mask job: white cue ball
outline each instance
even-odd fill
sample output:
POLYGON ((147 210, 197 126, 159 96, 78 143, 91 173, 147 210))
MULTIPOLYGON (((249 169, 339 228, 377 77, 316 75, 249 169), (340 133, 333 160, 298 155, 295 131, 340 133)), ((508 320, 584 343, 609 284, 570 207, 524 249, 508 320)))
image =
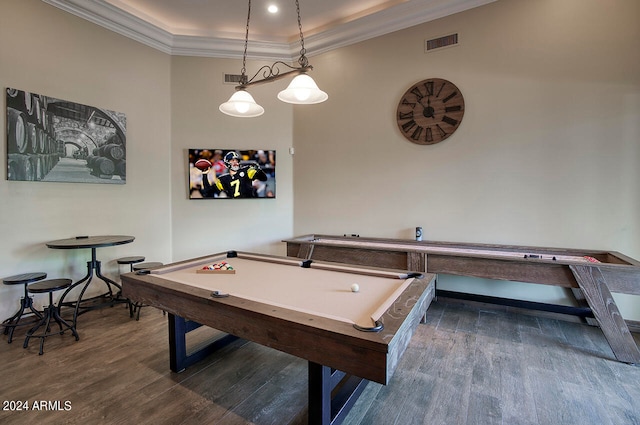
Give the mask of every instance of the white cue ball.
POLYGON ((355 283, 351 285, 351 291, 354 292, 359 292, 359 285, 355 283))

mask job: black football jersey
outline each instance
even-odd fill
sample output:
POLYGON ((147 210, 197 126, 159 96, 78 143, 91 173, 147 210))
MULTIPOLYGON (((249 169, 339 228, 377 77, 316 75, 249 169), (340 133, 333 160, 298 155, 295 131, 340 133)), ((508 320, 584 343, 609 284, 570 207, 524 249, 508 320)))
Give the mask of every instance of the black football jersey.
MULTIPOLYGON (((218 176, 215 185, 218 190, 230 198, 248 198, 257 197, 252 181, 257 179, 263 181, 267 178, 265 174, 260 168, 253 166, 246 166, 240 168, 236 173, 232 174, 228 173, 218 176)), ((205 180, 207 179, 202 179, 206 190, 209 182, 205 180)))

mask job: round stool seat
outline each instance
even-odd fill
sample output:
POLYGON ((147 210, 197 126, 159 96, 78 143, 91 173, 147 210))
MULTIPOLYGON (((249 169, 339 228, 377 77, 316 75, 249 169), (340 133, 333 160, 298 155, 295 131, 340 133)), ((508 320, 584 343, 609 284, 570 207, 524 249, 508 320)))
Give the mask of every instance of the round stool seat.
POLYGON ((148 270, 156 268, 162 267, 164 264, 160 262, 144 262, 146 263, 141 263, 133 265, 133 269, 134 271, 141 270, 148 270))
POLYGON ((3 283, 7 285, 23 284, 27 284, 33 282, 45 279, 47 274, 43 272, 35 272, 33 273, 26 273, 13 276, 9 277, 3 279, 3 283))
POLYGON ((11 317, 6 319, 1 323, 4 328, 3 334, 8 335, 8 343, 12 342, 14 332, 16 327, 30 323, 21 323, 24 315, 30 310, 36 319, 42 318, 42 316, 39 311, 34 308, 32 299, 29 295, 27 289, 28 284, 34 282, 42 280, 46 278, 47 274, 43 272, 34 272, 32 273, 25 273, 5 278, 2 282, 6 285, 13 285, 24 284, 24 293, 20 301, 20 307, 16 313, 11 317))
POLYGON ((54 279, 39 281, 28 286, 28 291, 35 294, 40 293, 48 293, 49 303, 45 308, 41 318, 40 322, 33 327, 27 332, 23 346, 26 349, 31 338, 40 338, 39 356, 43 354, 43 348, 45 339, 50 336, 58 334, 63 334, 66 330, 70 330, 77 341, 79 336, 75 328, 75 323, 69 323, 60 316, 59 306, 55 305, 53 299, 53 292, 70 287, 73 280, 66 278, 54 279), (51 328, 51 323, 58 323, 59 331, 54 332, 51 328), (36 333, 41 327, 42 331, 38 334, 36 333))
POLYGON ((59 279, 52 279, 34 283, 28 286, 28 291, 32 293, 44 293, 53 292, 59 290, 64 289, 70 286, 73 280, 66 278, 61 278, 59 279))
POLYGON ((128 257, 124 257, 117 259, 117 263, 120 264, 134 264, 142 262, 145 260, 145 256, 130 256, 128 257))

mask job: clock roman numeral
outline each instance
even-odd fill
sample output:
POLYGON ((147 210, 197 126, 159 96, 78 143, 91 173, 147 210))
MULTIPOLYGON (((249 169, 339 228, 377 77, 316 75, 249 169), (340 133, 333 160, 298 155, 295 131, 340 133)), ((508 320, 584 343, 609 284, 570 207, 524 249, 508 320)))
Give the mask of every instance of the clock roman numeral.
POLYGON ((445 85, 444 81, 439 88, 437 93, 436 96, 437 97, 439 97, 445 85))
POLYGON ((443 115, 442 121, 452 126, 456 126, 458 124, 458 120, 452 118, 445 115, 444 117, 443 115))
POLYGON ((428 142, 432 142, 433 140, 433 136, 431 127, 426 127, 425 141, 428 142))
POLYGON ((436 124, 436 126, 441 136, 442 137, 444 138, 448 133, 438 124, 436 124))
POLYGON ((434 91, 434 82, 432 81, 427 81, 424 85, 426 89, 426 95, 429 96, 433 95, 434 91))
POLYGON ((419 125, 412 134, 411 137, 412 139, 417 141, 419 140, 423 130, 425 129, 419 125))
POLYGON ((402 125, 402 128, 405 133, 409 132, 411 129, 417 125, 417 124, 413 119, 409 121, 402 125))
POLYGON ((408 102, 406 98, 402 100, 402 104, 405 105, 409 106, 412 110, 415 107, 416 103, 414 102, 408 102))
POLYGON ((445 112, 456 112, 461 111, 462 107, 461 105, 457 105, 453 106, 449 106, 445 107, 445 112))
POLYGON ((402 120, 407 119, 413 119, 413 111, 409 111, 411 112, 402 113, 404 112, 399 112, 398 117, 398 119, 402 120))
POLYGON ((454 91, 442 100, 443 103, 445 103, 452 99, 454 97, 458 94, 457 91, 454 91))
POLYGON ((418 87, 414 87, 411 91, 416 97, 418 101, 419 102, 424 96, 418 87))

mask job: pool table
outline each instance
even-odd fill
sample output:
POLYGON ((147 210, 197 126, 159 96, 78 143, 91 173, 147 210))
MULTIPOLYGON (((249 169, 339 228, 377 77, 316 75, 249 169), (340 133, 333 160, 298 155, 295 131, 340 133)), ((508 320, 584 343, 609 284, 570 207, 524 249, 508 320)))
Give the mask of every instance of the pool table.
POLYGON ((133 272, 122 275, 123 295, 133 300, 157 307, 169 313, 170 368, 175 372, 180 371, 237 337, 252 341, 303 358, 309 362, 309 424, 340 424, 368 381, 387 384, 418 324, 424 320, 427 309, 435 294, 435 275, 428 274, 241 252, 229 251, 179 262, 145 272, 133 272), (200 325, 205 325, 225 332, 229 335, 206 346, 187 355, 186 334, 200 325), (234 270, 215 270, 223 264, 234 270))
POLYGON ((618 361, 633 364, 640 364, 640 352, 612 296, 612 292, 634 295, 640 295, 640 262, 616 251, 523 246, 482 244, 361 237, 357 235, 327 235, 309 234, 285 240, 288 256, 315 260, 345 262, 364 265, 373 264, 382 267, 393 267, 439 274, 446 274, 559 286, 570 289, 580 303, 591 310, 596 322, 601 329, 618 361))

